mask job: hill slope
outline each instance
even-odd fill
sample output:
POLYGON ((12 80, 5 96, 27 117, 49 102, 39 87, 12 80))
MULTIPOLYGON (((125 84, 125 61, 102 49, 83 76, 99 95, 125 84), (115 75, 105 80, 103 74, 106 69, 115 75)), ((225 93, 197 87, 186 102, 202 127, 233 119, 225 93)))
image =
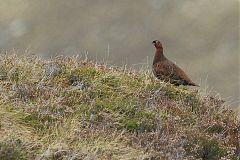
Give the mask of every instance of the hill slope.
POLYGON ((157 81, 150 73, 103 65, 68 57, 59 57, 49 60, 43 60, 35 56, 1 55, 0 65, 0 159, 75 159, 185 159, 219 159, 224 157, 230 159, 237 159, 236 153, 239 151, 238 130, 239 121, 234 113, 224 105, 221 99, 201 95, 198 91, 191 91, 182 87, 177 87, 157 81))

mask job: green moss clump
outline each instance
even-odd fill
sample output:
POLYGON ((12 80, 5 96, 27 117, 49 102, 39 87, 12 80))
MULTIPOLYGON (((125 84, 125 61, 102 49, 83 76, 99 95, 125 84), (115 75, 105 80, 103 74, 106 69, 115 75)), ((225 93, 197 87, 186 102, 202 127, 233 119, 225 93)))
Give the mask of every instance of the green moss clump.
POLYGON ((27 155, 27 151, 23 149, 22 142, 18 139, 19 140, 11 141, 3 141, 1 142, 0 140, 0 159, 3 160, 10 160, 8 159, 15 160, 26 160, 28 159, 27 155))
POLYGON ((210 160, 215 160, 222 159, 220 158, 227 154, 226 150, 221 147, 220 146, 219 142, 215 139, 209 139, 211 140, 205 139, 204 139, 200 141, 200 146, 201 146, 199 150, 197 152, 197 158, 202 158, 203 160, 207 160, 212 159, 210 160))
POLYGON ((39 119, 37 116, 38 115, 31 114, 27 114, 29 115, 26 115, 22 117, 22 121, 28 126, 29 126, 35 129, 40 131, 44 129, 44 125, 39 119))

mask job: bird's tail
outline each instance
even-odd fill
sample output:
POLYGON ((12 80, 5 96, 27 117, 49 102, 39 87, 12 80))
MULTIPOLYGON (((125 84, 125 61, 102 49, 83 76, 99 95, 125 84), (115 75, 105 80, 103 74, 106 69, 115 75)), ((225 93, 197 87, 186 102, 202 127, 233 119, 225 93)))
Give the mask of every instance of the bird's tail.
POLYGON ((188 85, 199 87, 200 87, 200 86, 196 84, 193 82, 188 85))

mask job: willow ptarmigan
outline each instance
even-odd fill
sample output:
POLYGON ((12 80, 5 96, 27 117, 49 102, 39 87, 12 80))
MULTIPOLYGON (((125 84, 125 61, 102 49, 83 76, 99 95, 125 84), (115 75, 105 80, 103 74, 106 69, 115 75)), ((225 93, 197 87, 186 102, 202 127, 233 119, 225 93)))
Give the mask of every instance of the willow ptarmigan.
POLYGON ((165 82, 169 82, 177 86, 181 85, 198 86, 198 85, 193 82, 192 81, 186 74, 182 69, 172 62, 165 57, 163 53, 163 47, 160 41, 159 40, 155 40, 152 42, 156 49, 156 50, 153 62, 153 72, 156 77, 161 80, 165 82))

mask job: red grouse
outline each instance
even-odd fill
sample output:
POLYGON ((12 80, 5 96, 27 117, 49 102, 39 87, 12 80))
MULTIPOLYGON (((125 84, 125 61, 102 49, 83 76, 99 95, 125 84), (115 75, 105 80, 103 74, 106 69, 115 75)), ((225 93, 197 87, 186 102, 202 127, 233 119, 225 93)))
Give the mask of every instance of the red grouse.
POLYGON ((185 73, 182 69, 172 62, 165 57, 163 53, 163 48, 161 43, 159 40, 155 40, 152 42, 156 49, 156 50, 153 62, 153 72, 156 77, 161 80, 165 82, 169 82, 177 86, 181 85, 198 86, 198 85, 193 82, 192 81, 185 73))

